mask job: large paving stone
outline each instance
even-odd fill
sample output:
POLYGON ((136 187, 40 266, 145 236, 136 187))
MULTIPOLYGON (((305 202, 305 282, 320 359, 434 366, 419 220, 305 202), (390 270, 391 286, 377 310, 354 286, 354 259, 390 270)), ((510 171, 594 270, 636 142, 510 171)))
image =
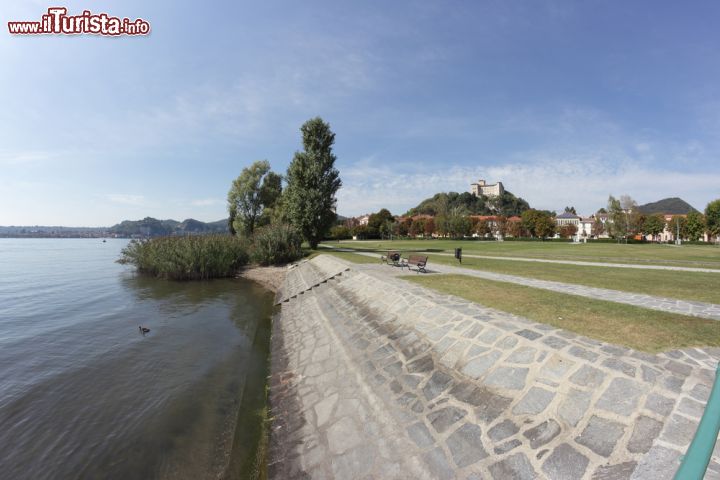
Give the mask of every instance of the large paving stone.
POLYGON ((680 463, 680 452, 656 445, 649 451, 647 455, 643 456, 631 477, 634 480, 645 480, 649 479, 656 480, 668 480, 672 479, 680 463))
POLYGON ((511 440, 506 442, 495 446, 493 450, 496 455, 502 455, 514 449, 522 444, 522 442, 516 439, 511 440))
POLYGON ((535 331, 527 329, 524 329, 519 331, 515 332, 517 336, 518 335, 522 337, 526 338, 530 340, 535 340, 543 336, 543 335, 535 331))
POLYGON ((574 438, 576 442, 587 447, 597 454, 608 458, 613 451, 618 439, 624 434, 624 427, 622 424, 596 416, 592 416, 586 427, 579 437, 574 438))
POLYGON ((495 463, 489 467, 490 472, 494 480, 529 480, 536 479, 538 476, 528 458, 522 453, 516 453, 499 462, 495 463))
POLYGON ((589 407, 592 394, 592 392, 575 389, 570 389, 565 398, 558 408, 558 414, 560 419, 572 426, 576 426, 580 420, 584 417, 589 407))
POLYGON ((462 369, 462 373, 472 378, 477 379, 492 367, 502 355, 499 351, 493 351, 485 355, 481 356, 469 361, 462 369))
POLYGON ((429 414, 428 419, 433 427, 438 433, 442 433, 463 418, 464 418, 467 413, 466 411, 453 406, 449 406, 429 414))
POLYGON ((512 352, 511 354, 506 360, 508 363, 523 364, 525 365, 533 362, 537 353, 537 349, 530 347, 521 347, 512 352))
POLYGON ((542 469, 548 477, 554 480, 577 480, 583 477, 588 465, 589 461, 587 457, 566 443, 563 443, 556 448, 543 464, 542 469))
POLYGON ((423 388, 423 393, 427 400, 431 400, 439 395, 449 387, 452 381, 452 377, 440 371, 435 371, 427 383, 423 388))
POLYGON ((593 388, 596 388, 602 384, 605 379, 606 374, 602 371, 596 368, 584 364, 581 368, 570 377, 570 381, 575 384, 581 386, 593 388))
POLYGON ((550 419, 524 432, 523 434, 530 442, 530 446, 532 449, 536 449, 548 443, 560 433, 561 429, 560 425, 554 419, 550 419))
POLYGON ((315 410, 317 421, 316 420, 317 427, 323 426, 329 419, 331 415, 333 409, 338 399, 338 394, 336 393, 329 396, 316 404, 314 408, 315 410))
POLYGON ((697 401, 690 398, 683 398, 678 406, 678 411, 689 416, 699 418, 703 415, 705 408, 705 404, 697 401))
POLYGON ((509 419, 504 420, 493 427, 488 431, 488 435, 493 442, 498 442, 503 440, 515 434, 519 431, 519 427, 509 419))
POLYGON ((640 415, 635 423, 633 432, 627 447, 629 452, 634 453, 647 453, 650 449, 655 439, 659 434, 663 427, 663 423, 652 418, 640 415))
POLYGON ((588 361, 593 362, 599 357, 599 354, 593 351, 585 349, 585 348, 577 346, 572 346, 568 352, 572 355, 577 357, 588 361))
POLYGON ((653 392, 648 394, 645 404, 645 408, 649 410, 662 416, 668 416, 672 411, 675 404, 675 400, 653 392))
POLYGON ((616 358, 608 358, 602 362, 602 365, 608 368, 621 372, 630 377, 635 377, 636 367, 628 363, 616 358))
POLYGON ((556 381, 561 381, 575 364, 575 362, 558 354, 553 354, 545 363, 541 369, 539 375, 540 378, 545 378, 556 381))
POLYGON ((512 348, 518 343, 518 339, 514 337, 507 336, 495 345, 500 349, 507 350, 512 348))
POLYGON ((341 455, 332 457, 331 460, 331 467, 335 478, 351 478, 356 477, 359 472, 372 470, 375 460, 379 457, 377 447, 372 444, 363 444, 341 455))
POLYGON ((532 387, 528 392, 512 410, 514 414, 519 415, 529 414, 534 415, 538 414, 545 410, 555 396, 554 392, 537 387, 532 387))
POLYGON ((525 382, 528 372, 528 368, 504 367, 498 367, 487 376, 484 383, 488 386, 504 388, 510 390, 522 390, 525 386, 525 382))
POLYGON ((334 454, 341 454, 357 446, 362 442, 362 438, 355 424, 350 417, 344 417, 329 427, 327 433, 328 444, 330 451, 334 454))
POLYGON ((629 461, 620 464, 612 465, 600 465, 593 474, 591 480, 629 480, 637 465, 637 462, 633 461, 629 461))
POLYGON ((435 444, 435 440, 432 435, 423 422, 418 422, 414 424, 407 427, 407 432, 409 436, 413 441, 417 445, 422 448, 431 446, 435 444))
POLYGON ((561 349, 568 345, 569 342, 561 338, 552 336, 547 336, 541 341, 547 345, 555 349, 561 349))
POLYGON ((643 391, 637 382, 626 378, 614 378, 611 382, 596 404, 596 407, 618 414, 628 416, 632 414, 636 409, 639 398, 643 391))
POLYGON ((680 415, 674 414, 667 421, 662 437, 663 440, 683 448, 687 447, 691 441, 697 428, 697 423, 680 415))
POLYGON ((408 363, 406 369, 411 373, 422 373, 432 371, 434 368, 434 363, 431 355, 427 355, 423 357, 408 363))
POLYGON ((509 407, 512 402, 512 398, 502 396, 492 392, 484 387, 478 390, 477 400, 480 400, 478 406, 475 410, 475 416, 480 420, 486 423, 491 423, 503 413, 509 407))
POLYGON ((455 474, 445 455, 439 446, 423 455, 423 459, 433 475, 433 478, 450 480, 455 478, 455 474))
POLYGON ((501 331, 494 328, 487 328, 476 338, 484 343, 489 345, 492 344, 502 335, 501 331))
POLYGON ((452 434, 448 438, 446 442, 455 463, 458 467, 462 468, 475 463, 487 457, 488 454, 483 447, 481 439, 481 430, 479 426, 471 423, 466 423, 452 434))

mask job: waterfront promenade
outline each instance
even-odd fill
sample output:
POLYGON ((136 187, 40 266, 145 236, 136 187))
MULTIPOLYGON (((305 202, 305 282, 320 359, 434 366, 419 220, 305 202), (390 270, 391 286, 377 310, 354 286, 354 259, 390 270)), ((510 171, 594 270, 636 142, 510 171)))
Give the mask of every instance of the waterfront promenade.
MULTIPOLYGON (((711 348, 677 350, 654 355, 600 342, 420 287, 395 276, 401 270, 381 265, 354 265, 323 255, 290 270, 283 288, 276 297, 281 308, 274 319, 270 389, 271 443, 269 470, 271 478, 411 478, 574 479, 671 478, 694 433, 711 388, 720 350, 711 348)), ((706 478, 720 478, 718 456, 714 456, 706 478)))

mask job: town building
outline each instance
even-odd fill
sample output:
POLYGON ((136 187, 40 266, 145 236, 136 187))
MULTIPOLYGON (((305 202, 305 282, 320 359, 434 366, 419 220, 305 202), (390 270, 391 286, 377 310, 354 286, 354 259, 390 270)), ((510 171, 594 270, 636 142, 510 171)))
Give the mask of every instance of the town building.
POLYGON ((490 197, 501 196, 504 192, 504 188, 502 182, 498 182, 495 184, 487 184, 485 180, 479 179, 477 183, 472 183, 471 186, 470 192, 477 196, 482 195, 490 197))

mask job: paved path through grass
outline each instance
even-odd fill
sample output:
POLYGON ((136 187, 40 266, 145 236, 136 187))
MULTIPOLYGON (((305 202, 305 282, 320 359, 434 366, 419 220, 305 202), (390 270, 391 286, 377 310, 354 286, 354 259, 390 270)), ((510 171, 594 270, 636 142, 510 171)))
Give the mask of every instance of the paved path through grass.
MULTIPOLYGON (((609 289, 530 278, 439 264, 428 265, 429 273, 459 274, 503 282, 507 282, 562 293, 626 304, 666 312, 716 320, 720 320, 720 305, 710 303, 675 299, 609 289)), ((393 274, 402 273, 401 269, 384 265, 378 263, 377 267, 393 274)), ((377 256, 376 253, 363 252, 364 256, 377 256)))
MULTIPOLYGON (((523 257, 495 256, 490 256, 471 254, 463 254, 463 257, 472 258, 498 260, 516 261, 545 263, 600 267, 621 268, 648 270, 660 270, 677 271, 692 272, 713 273, 720 274, 720 269, 692 267, 657 265, 648 265, 621 263, 607 263, 583 261, 564 260, 542 259, 523 257)), ((447 253, 435 253, 432 255, 453 256, 453 254, 447 253)))
MULTIPOLYGON (((671 479, 692 437, 709 394, 720 350, 691 348, 652 355, 594 340, 415 285, 370 265, 349 265, 346 271, 327 260, 314 259, 289 272, 280 312, 273 322, 273 346, 270 394, 272 425, 269 473, 272 478, 291 478, 538 479, 671 479)), ((706 478, 719 479, 720 466, 715 454, 706 478)))

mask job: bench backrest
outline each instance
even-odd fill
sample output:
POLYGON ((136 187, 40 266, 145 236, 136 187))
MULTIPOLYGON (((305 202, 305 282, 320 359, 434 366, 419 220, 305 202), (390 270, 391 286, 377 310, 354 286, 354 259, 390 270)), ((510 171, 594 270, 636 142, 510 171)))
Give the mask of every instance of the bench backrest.
POLYGON ((427 261, 427 256, 414 255, 410 255, 408 261, 409 264, 415 264, 413 265, 420 264, 425 264, 427 261))

